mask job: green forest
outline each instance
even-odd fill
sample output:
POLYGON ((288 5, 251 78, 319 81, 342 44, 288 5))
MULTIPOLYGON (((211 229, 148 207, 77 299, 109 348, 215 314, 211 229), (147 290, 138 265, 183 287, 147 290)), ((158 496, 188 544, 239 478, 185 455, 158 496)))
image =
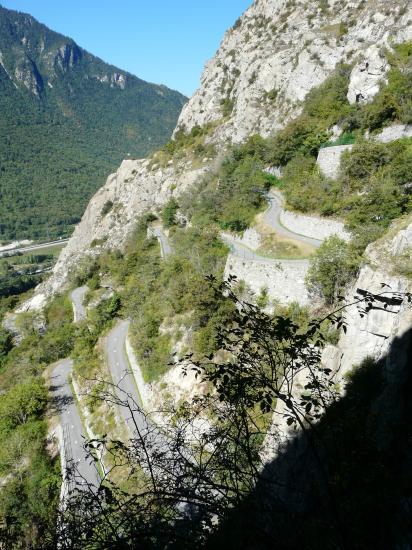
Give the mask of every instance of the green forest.
POLYGON ((75 224, 79 221, 92 194, 103 185, 108 175, 116 169, 125 157, 141 158, 169 140, 186 97, 165 87, 147 83, 96 58, 80 48, 70 39, 55 33, 29 16, 0 7, 0 49, 3 55, 0 72, 0 241, 25 238, 44 239, 70 235, 75 224), (125 85, 119 86, 109 80, 120 73, 125 77, 125 85), (23 81, 11 80, 8 75, 20 71, 23 81), (22 46, 22 38, 28 39, 29 46, 22 46))

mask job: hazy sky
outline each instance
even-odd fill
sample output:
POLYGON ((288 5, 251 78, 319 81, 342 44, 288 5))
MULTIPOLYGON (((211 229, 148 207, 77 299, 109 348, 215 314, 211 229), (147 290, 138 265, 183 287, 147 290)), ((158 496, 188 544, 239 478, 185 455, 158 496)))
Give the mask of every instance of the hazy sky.
POLYGON ((215 52, 226 30, 251 4, 252 0, 64 0, 0 0, 4 7, 29 13, 52 29, 73 38, 78 44, 103 60, 130 72, 147 81, 164 84, 190 96, 198 86, 203 65, 215 52))

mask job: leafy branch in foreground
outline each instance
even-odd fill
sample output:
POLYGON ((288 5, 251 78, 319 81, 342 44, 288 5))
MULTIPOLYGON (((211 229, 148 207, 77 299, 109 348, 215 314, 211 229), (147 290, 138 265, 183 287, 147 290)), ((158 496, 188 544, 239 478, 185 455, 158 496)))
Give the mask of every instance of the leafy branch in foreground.
POLYGON ((266 487, 273 501, 280 502, 279 495, 288 493, 290 481, 281 469, 262 475, 267 459, 264 451, 269 449, 270 459, 274 458, 290 436, 287 431, 294 428, 308 451, 320 482, 320 497, 336 536, 336 548, 348 548, 333 488, 322 452, 322 440, 317 428, 322 414, 341 397, 335 386, 335 373, 321 365, 321 350, 324 343, 321 327, 326 320, 346 328, 342 314, 348 306, 357 306, 362 315, 374 308, 386 309, 385 304, 412 303, 411 294, 398 294, 384 288, 378 295, 360 289, 351 303, 343 303, 336 311, 310 323, 306 330, 281 315, 270 316, 254 305, 238 299, 233 289, 234 277, 221 284, 209 276, 209 282, 217 298, 231 301, 235 306, 227 323, 218 333, 215 352, 199 362, 189 355, 181 360, 183 370, 194 369, 210 391, 177 408, 146 414, 131 397, 112 384, 105 383, 100 399, 128 409, 132 420, 132 436, 128 442, 103 440, 89 443, 99 446, 104 455, 109 456, 111 466, 98 489, 75 491, 62 512, 59 530, 52 542, 62 548, 189 548, 205 546, 216 525, 222 525, 229 513, 252 494, 258 484, 266 487), (127 484, 116 482, 115 470, 126 472, 127 484))

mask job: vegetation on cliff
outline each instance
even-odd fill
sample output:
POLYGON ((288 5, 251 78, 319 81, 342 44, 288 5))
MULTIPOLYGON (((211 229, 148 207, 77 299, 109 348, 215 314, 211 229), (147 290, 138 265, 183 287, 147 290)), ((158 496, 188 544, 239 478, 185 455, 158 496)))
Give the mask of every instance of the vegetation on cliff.
MULTIPOLYGON (((273 138, 250 137, 242 146, 228 147, 225 159, 193 188, 167 203, 159 216, 168 230, 173 253, 161 260, 158 243, 147 235, 147 227, 158 222, 158 215, 147 211, 124 251, 106 251, 95 260, 78 266, 72 284, 87 283, 91 291, 87 300, 94 300, 86 324, 72 325, 70 306, 63 297, 57 298, 45 312, 47 329, 42 336, 33 327, 33 318, 23 314, 20 327, 24 337, 20 347, 13 347, 8 332, 0 332, 0 383, 5 392, 0 411, 0 474, 7 483, 0 500, 0 515, 4 520, 1 536, 16 549, 27 543, 38 548, 194 548, 244 547, 259 548, 390 548, 410 536, 404 523, 407 508, 408 458, 402 455, 402 440, 410 437, 409 373, 403 372, 405 387, 393 389, 393 413, 378 421, 376 409, 387 382, 382 364, 367 364, 351 375, 346 397, 342 397, 330 370, 321 365, 320 352, 335 323, 338 330, 343 326, 341 316, 333 313, 318 321, 295 305, 265 313, 265 296, 251 296, 244 284, 220 282, 228 250, 219 237, 221 229, 241 233, 266 206, 265 196, 271 184, 281 186, 290 204, 303 211, 342 216, 356 237, 349 245, 333 237, 324 243, 314 257, 307 281, 311 290, 331 309, 359 266, 365 246, 386 230, 391 221, 411 209, 408 181, 411 165, 411 139, 384 145, 364 140, 364 131, 398 120, 408 122, 410 46, 396 48, 388 81, 372 104, 349 106, 346 97, 349 69, 341 66, 327 82, 309 94, 301 116, 273 138), (169 453, 156 453, 152 476, 141 476, 142 485, 127 487, 108 478, 99 492, 85 492, 72 498, 62 524, 55 521, 59 477, 57 462, 46 453, 45 394, 41 376, 49 363, 70 354, 75 358, 75 372, 92 377, 100 366, 95 344, 119 314, 131 319, 131 336, 146 381, 158 380, 173 364, 193 367, 210 389, 192 404, 180 403, 165 431, 178 458, 171 461, 169 453), (321 176, 314 163, 319 148, 330 139, 330 126, 337 124, 355 136, 356 146, 344 157, 339 179, 333 182, 321 176), (284 452, 262 471, 261 447, 274 411, 288 427, 299 426, 302 435, 285 444, 284 452), (186 432, 205 410, 213 429, 201 433, 186 432), (281 180, 264 171, 271 165, 285 168, 281 180), (304 365, 310 372, 297 393, 295 383, 304 365), (400 451, 401 483, 391 449, 400 451), (105 296, 102 286, 108 279, 115 292, 105 296), (376 444, 383 429, 382 445, 376 444), (189 460, 186 440, 191 441, 189 460), (360 519, 352 510, 360 508, 360 519), (19 497, 24 506, 15 506, 19 497)), ((209 128, 195 128, 188 134, 181 133, 151 160, 162 164, 181 158, 195 148, 197 156, 216 152, 203 142, 209 128)), ((152 456, 141 451, 147 441, 111 441, 109 435, 99 442, 134 473, 152 456)), ((97 383, 90 396, 94 407, 102 398, 97 383)), ((368 295, 362 304, 370 308, 376 297, 368 295)), ((108 213, 113 205, 106 203, 102 210, 108 213)))

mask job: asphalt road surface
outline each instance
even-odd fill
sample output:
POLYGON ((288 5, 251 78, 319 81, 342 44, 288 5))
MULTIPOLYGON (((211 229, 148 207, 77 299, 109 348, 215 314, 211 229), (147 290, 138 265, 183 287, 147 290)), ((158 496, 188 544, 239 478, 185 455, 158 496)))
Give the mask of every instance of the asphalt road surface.
POLYGON ((83 304, 84 296, 88 289, 89 288, 85 285, 73 290, 70 295, 73 307, 74 318, 74 322, 78 322, 86 319, 86 310, 83 304))
POLYGON ((224 242, 230 247, 231 253, 240 258, 250 261, 258 262, 266 264, 274 264, 272 265, 281 264, 281 265, 290 264, 296 266, 298 265, 307 266, 309 262, 307 259, 293 259, 289 260, 269 258, 260 255, 255 252, 238 241, 233 237, 229 234, 222 234, 221 237, 224 242))
MULTIPOLYGON (((322 241, 309 237, 295 233, 283 226, 280 221, 280 214, 284 211, 283 204, 283 200, 281 195, 274 190, 268 194, 269 206, 264 215, 264 221, 278 234, 284 237, 307 244, 317 248, 321 245, 322 241)), ((303 259, 291 260, 270 259, 257 253, 241 243, 235 237, 225 232, 221 237, 224 242, 229 245, 232 254, 249 261, 279 264, 280 260, 283 265, 289 263, 295 265, 307 266, 308 260, 303 259)))
POLYGON ((161 255, 163 259, 172 253, 172 250, 167 237, 163 231, 162 228, 158 227, 153 227, 151 231, 152 231, 152 233, 159 241, 160 246, 161 250, 161 255))
POLYGON ((33 251, 37 251, 55 246, 60 246, 68 242, 70 238, 61 239, 44 243, 39 244, 35 244, 23 247, 16 248, 4 251, 0 253, 0 257, 6 255, 12 254, 23 253, 33 251))
POLYGON ((292 232, 281 224, 280 219, 280 214, 284 211, 283 204, 283 200, 281 195, 275 191, 271 191, 268 195, 269 207, 264 215, 264 220, 274 231, 280 235, 318 248, 323 241, 316 239, 292 232))
MULTIPOLYGON (((107 338, 107 356, 108 366, 113 382, 116 386, 116 395, 119 400, 130 405, 131 410, 125 406, 120 406, 120 411, 132 439, 137 435, 136 429, 144 437, 147 445, 146 449, 150 452, 160 452, 172 458, 173 454, 170 448, 170 442, 160 428, 148 419, 144 413, 141 400, 135 379, 128 361, 125 344, 130 322, 127 320, 121 320, 117 324, 110 332, 107 338)), ((141 463, 144 470, 148 468, 147 462, 141 463)), ((151 468, 156 468, 155 463, 152 463, 151 468)))
POLYGON ((63 436, 62 446, 65 459, 66 467, 65 478, 67 473, 67 469, 73 469, 74 477, 68 488, 73 489, 75 488, 80 489, 88 485, 98 487, 100 482, 100 478, 94 462, 87 454, 84 445, 85 439, 81 419, 72 392, 69 382, 70 375, 73 367, 73 362, 70 358, 59 361, 52 374, 51 383, 51 398, 59 414, 63 436))
POLYGON ((129 404, 134 411, 133 413, 126 407, 121 406, 120 411, 130 433, 133 435, 135 431, 135 423, 140 431, 145 432, 148 428, 148 424, 144 414, 136 410, 136 404, 141 408, 141 400, 133 374, 126 354, 125 344, 130 322, 127 320, 120 320, 107 336, 107 360, 112 380, 116 387, 116 394, 119 400, 129 404))

